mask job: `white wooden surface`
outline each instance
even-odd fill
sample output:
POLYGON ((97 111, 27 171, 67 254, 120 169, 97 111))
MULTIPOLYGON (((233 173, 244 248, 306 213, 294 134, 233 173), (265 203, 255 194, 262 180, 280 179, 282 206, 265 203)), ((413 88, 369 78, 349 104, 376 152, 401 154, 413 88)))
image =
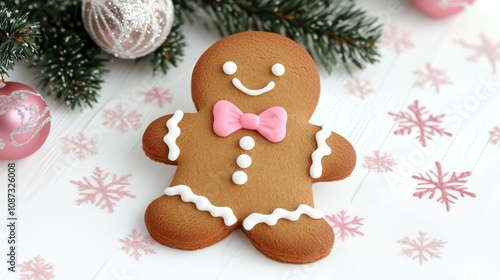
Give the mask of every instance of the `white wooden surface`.
MULTIPOLYGON (((215 246, 193 252, 178 251, 155 243, 142 242, 149 253, 136 257, 124 248, 128 235, 135 231, 141 241, 147 234, 143 220, 144 210, 151 201, 161 194, 176 168, 154 163, 144 156, 141 147, 141 136, 148 123, 179 108, 187 113, 195 110, 190 98, 190 77, 193 66, 203 51, 219 38, 215 32, 208 32, 200 25, 186 26, 184 30, 189 45, 183 62, 166 76, 153 76, 145 63, 115 60, 109 66, 98 104, 93 108, 72 111, 46 96, 52 115, 52 131, 45 145, 33 156, 16 162, 18 186, 17 274, 7 271, 5 261, 0 274, 3 279, 31 279, 26 276, 36 274, 51 279, 375 279, 500 279, 500 144, 489 134, 500 125, 500 69, 494 72, 494 66, 500 68, 500 3, 492 0, 479 1, 466 12, 445 20, 433 20, 422 15, 407 1, 387 0, 365 1, 358 1, 386 21, 385 43, 381 47, 381 62, 349 77, 342 68, 329 75, 322 71, 322 97, 311 122, 317 124, 325 123, 352 142, 358 154, 358 164, 352 176, 341 182, 316 184, 314 188, 316 207, 330 217, 346 210, 350 222, 355 216, 361 219, 358 232, 341 239, 339 228, 335 227, 337 240, 332 254, 324 260, 308 265, 293 265, 277 263, 261 256, 239 230, 215 246), (477 197, 459 196, 448 212, 437 200, 439 192, 433 199, 413 197, 421 181, 411 177, 437 171, 436 162, 440 163, 447 180, 453 173, 472 172, 463 186, 477 197), (409 135, 393 135, 399 125, 389 113, 406 112, 416 99, 434 115, 445 114, 440 125, 453 136, 432 137, 424 148, 416 139, 416 129, 409 135), (135 197, 125 197, 117 201, 115 207, 102 209, 91 203, 77 205, 80 196, 77 183, 85 178, 96 184, 91 177, 98 167, 110 175, 102 181, 109 183, 114 173, 118 177, 127 175, 125 190, 135 197), (443 71, 451 84, 441 84, 439 94, 429 81, 422 88, 415 86, 418 76, 415 71, 427 65, 443 71), (431 258, 428 253, 420 252, 427 260, 420 261, 418 249, 413 252, 415 260, 401 253, 412 245, 397 243, 407 237, 411 241, 420 236, 430 238, 423 243, 432 251, 432 239, 443 246, 434 248, 438 257, 431 258), (76 137, 79 133, 95 141, 96 154, 79 159, 64 140, 76 137), (366 167, 375 150, 385 153, 394 164, 382 173, 366 167), (106 115, 115 111, 118 105, 132 118, 125 122, 126 133, 106 123, 106 115), (169 91, 163 107, 145 101, 146 95, 154 87, 169 91), (347 85, 356 80, 370 82, 371 93, 362 96, 351 93, 347 85), (397 52, 389 38, 390 32, 406 35, 406 47, 397 52), (491 48, 473 49, 460 44, 460 40, 478 46, 486 44, 481 35, 491 42, 491 48), (28 267, 38 257, 39 264, 46 265, 36 272, 28 267), (467 59, 477 53, 481 54, 475 62, 467 59)), ((32 71, 18 64, 10 79, 36 87, 32 71)), ((2 220, 0 231, 2 256, 6 259, 7 234, 6 220, 2 220)), ((6 184, 8 162, 0 161, 0 180, 6 184)), ((1 188, 1 211, 6 211, 6 188, 1 188)))

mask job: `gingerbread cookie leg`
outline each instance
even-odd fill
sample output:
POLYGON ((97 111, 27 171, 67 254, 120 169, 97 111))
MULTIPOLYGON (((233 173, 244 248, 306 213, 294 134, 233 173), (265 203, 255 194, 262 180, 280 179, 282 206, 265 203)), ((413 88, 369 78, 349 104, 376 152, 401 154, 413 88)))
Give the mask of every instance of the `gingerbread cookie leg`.
POLYGON ((195 203, 182 201, 180 195, 163 195, 152 202, 148 207, 145 214, 145 223, 148 230, 152 237, 159 243, 175 248, 187 250, 194 250, 203 248, 214 244, 225 238, 237 227, 236 223, 230 226, 226 225, 224 219, 216 216, 207 211, 200 211, 195 203))
POLYGON ((306 215, 301 215, 297 221, 292 221, 280 218, 274 226, 263 223, 256 224, 251 230, 242 229, 257 250, 270 258, 280 262, 300 264, 313 262, 323 258, 329 255, 334 243, 334 234, 332 229, 328 223, 322 218, 312 218, 306 215))

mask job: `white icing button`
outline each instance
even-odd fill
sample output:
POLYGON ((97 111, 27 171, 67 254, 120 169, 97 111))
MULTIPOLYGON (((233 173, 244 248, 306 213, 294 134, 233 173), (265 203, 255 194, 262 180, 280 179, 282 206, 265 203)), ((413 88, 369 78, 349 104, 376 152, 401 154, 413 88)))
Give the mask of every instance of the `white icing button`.
POLYGON ((252 164, 252 160, 250 156, 246 154, 242 154, 238 156, 237 161, 237 165, 241 168, 248 168, 252 164))
POLYGON ((273 65, 271 70, 274 75, 279 77, 280 76, 284 75, 285 71, 285 66, 279 63, 278 63, 273 65))
POLYGON ((237 172, 233 173, 232 178, 233 182, 238 185, 242 185, 246 183, 248 179, 248 178, 247 174, 243 171, 235 171, 237 172))
POLYGON ((254 139, 250 136, 245 136, 241 138, 239 144, 241 148, 248 151, 253 149, 255 145, 255 143, 254 139))
POLYGON ((223 64, 223 70, 225 74, 229 75, 233 75, 237 70, 237 66, 234 62, 230 61, 228 61, 223 64))

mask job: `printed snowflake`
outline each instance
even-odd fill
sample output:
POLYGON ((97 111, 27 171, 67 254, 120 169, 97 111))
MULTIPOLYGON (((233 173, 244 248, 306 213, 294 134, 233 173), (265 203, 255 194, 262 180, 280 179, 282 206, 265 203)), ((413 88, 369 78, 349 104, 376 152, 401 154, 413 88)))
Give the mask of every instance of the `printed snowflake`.
POLYGON ((163 105, 167 103, 172 103, 173 97, 169 89, 163 89, 159 87, 154 86, 149 90, 144 92, 140 92, 145 96, 145 98, 144 102, 148 104, 156 104, 158 107, 163 108, 163 105))
POLYGON ((434 239, 430 240, 426 235, 428 234, 420 231, 416 239, 411 240, 406 236, 402 239, 397 241, 403 248, 401 251, 400 255, 405 255, 413 260, 418 259, 421 266, 424 261, 428 261, 428 257, 431 258, 440 258, 440 249, 444 247, 445 241, 434 239))
POLYGON ((360 223, 365 219, 360 217, 356 216, 349 220, 351 217, 350 215, 346 215, 347 211, 341 210, 337 215, 333 214, 334 215, 326 215, 325 218, 334 224, 331 225, 334 230, 337 229, 335 233, 337 237, 340 236, 342 243, 346 237, 350 234, 352 238, 356 235, 364 236, 364 234, 358 230, 364 224, 360 223))
POLYGON ((120 249, 125 251, 125 253, 135 257, 136 260, 139 260, 142 256, 141 251, 145 253, 146 255, 151 254, 156 254, 155 250, 153 249, 154 241, 151 237, 146 235, 141 238, 142 235, 138 233, 136 229, 133 229, 127 238, 118 240, 124 244, 120 249))
POLYGON ((374 94, 375 92, 371 85, 370 81, 361 79, 357 77, 346 84, 349 94, 356 96, 363 100, 370 94, 374 94))
POLYGON ((395 166, 396 164, 391 156, 387 154, 387 151, 383 156, 379 150, 375 150, 373 151, 374 155, 373 157, 367 156, 364 157, 365 162, 363 166, 365 168, 371 170, 373 170, 378 173, 392 171, 392 166, 395 166))
POLYGON ((79 195, 84 197, 77 200, 76 199, 77 205, 88 203, 94 204, 102 209, 106 209, 107 207, 109 213, 113 213, 115 202, 120 200, 126 197, 135 198, 128 190, 124 190, 125 187, 129 185, 128 179, 131 177, 131 174, 125 175, 118 178, 116 174, 112 174, 112 180, 107 180, 110 173, 103 174, 103 170, 97 167, 93 174, 92 178, 95 184, 91 183, 88 178, 84 177, 82 181, 76 181, 72 180, 71 183, 78 186, 79 195))
POLYGON ((426 63, 424 70, 418 69, 413 72, 417 77, 417 79, 414 84, 414 87, 425 88, 428 84, 435 87, 436 93, 440 92, 440 85, 452 84, 447 75, 446 70, 438 69, 432 67, 430 63, 426 63))
POLYGON ((457 40, 456 42, 465 48, 472 49, 476 51, 473 55, 467 58, 467 60, 476 63, 480 57, 485 56, 489 61, 492 67, 494 73, 496 73, 497 68, 496 67, 496 61, 500 61, 500 42, 495 44, 490 40, 483 34, 480 34, 481 44, 479 45, 474 45, 466 42, 462 39, 457 40))
POLYGON ((128 109, 125 105, 121 104, 117 104, 114 109, 107 109, 103 110, 103 125, 110 128, 116 128, 122 133, 126 133, 131 129, 138 130, 140 127, 140 122, 143 115, 136 111, 132 111, 128 109))
POLYGON ((438 126, 442 121, 441 119, 446 115, 442 114, 437 116, 431 114, 426 117, 424 116, 429 113, 426 109, 426 107, 419 107, 419 103, 417 99, 413 105, 408 106, 409 112, 405 112, 393 113, 389 112, 389 115, 393 116, 395 121, 399 123, 398 129, 393 133, 396 135, 408 135, 412 133, 413 128, 419 131, 419 132, 416 138, 422 145, 424 148, 426 145, 426 140, 431 140, 436 134, 442 136, 444 135, 449 136, 453 135, 438 126))
POLYGON ((33 259, 24 262, 19 264, 20 272, 21 272, 20 277, 21 280, 46 280, 55 278, 54 269, 53 265, 49 263, 46 263, 45 259, 39 256, 38 256, 33 259))
POLYGON ((490 136, 490 143, 494 144, 495 145, 500 143, 500 127, 496 126, 498 127, 495 127, 489 132, 490 136))
POLYGON ((398 30, 396 26, 392 26, 389 31, 384 31, 381 41, 381 45, 387 46, 389 48, 395 51, 398 55, 410 48, 414 47, 414 44, 410 37, 412 33, 408 32, 402 32, 398 30))
POLYGON ((453 191, 463 197, 467 196, 476 197, 476 194, 466 191, 468 187, 462 187, 468 180, 464 178, 471 176, 471 172, 461 172, 458 176, 455 171, 448 179, 444 178, 449 174, 447 172, 443 174, 442 168, 440 163, 436 161, 437 173, 430 169, 430 174, 426 172, 425 175, 420 174, 412 176, 412 179, 423 181, 417 185, 422 186, 429 185, 429 187, 416 187, 417 192, 412 195, 421 199, 424 195, 429 194, 429 199, 432 199, 436 194, 436 192, 441 195, 437 200, 437 202, 446 204, 446 210, 450 212, 450 206, 456 202, 452 200, 458 200, 459 198, 456 194, 452 194, 453 191))
POLYGON ((88 138, 81 132, 79 132, 78 135, 73 137, 65 136, 62 139, 63 147, 63 153, 68 154, 74 154, 78 160, 84 159, 88 156, 94 155, 98 154, 97 145, 97 140, 94 138, 88 138))

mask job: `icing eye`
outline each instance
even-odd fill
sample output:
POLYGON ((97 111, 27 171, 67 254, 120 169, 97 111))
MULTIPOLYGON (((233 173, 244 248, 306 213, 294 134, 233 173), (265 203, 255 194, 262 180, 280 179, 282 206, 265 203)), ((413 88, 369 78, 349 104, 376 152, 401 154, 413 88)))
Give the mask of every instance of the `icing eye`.
POLYGON ((278 63, 273 65, 271 70, 274 75, 279 77, 280 76, 284 75, 285 71, 285 66, 279 63, 278 63))
POLYGON ((229 75, 233 75, 237 70, 237 65, 235 63, 231 61, 228 61, 224 63, 223 67, 222 67, 225 74, 229 75))

